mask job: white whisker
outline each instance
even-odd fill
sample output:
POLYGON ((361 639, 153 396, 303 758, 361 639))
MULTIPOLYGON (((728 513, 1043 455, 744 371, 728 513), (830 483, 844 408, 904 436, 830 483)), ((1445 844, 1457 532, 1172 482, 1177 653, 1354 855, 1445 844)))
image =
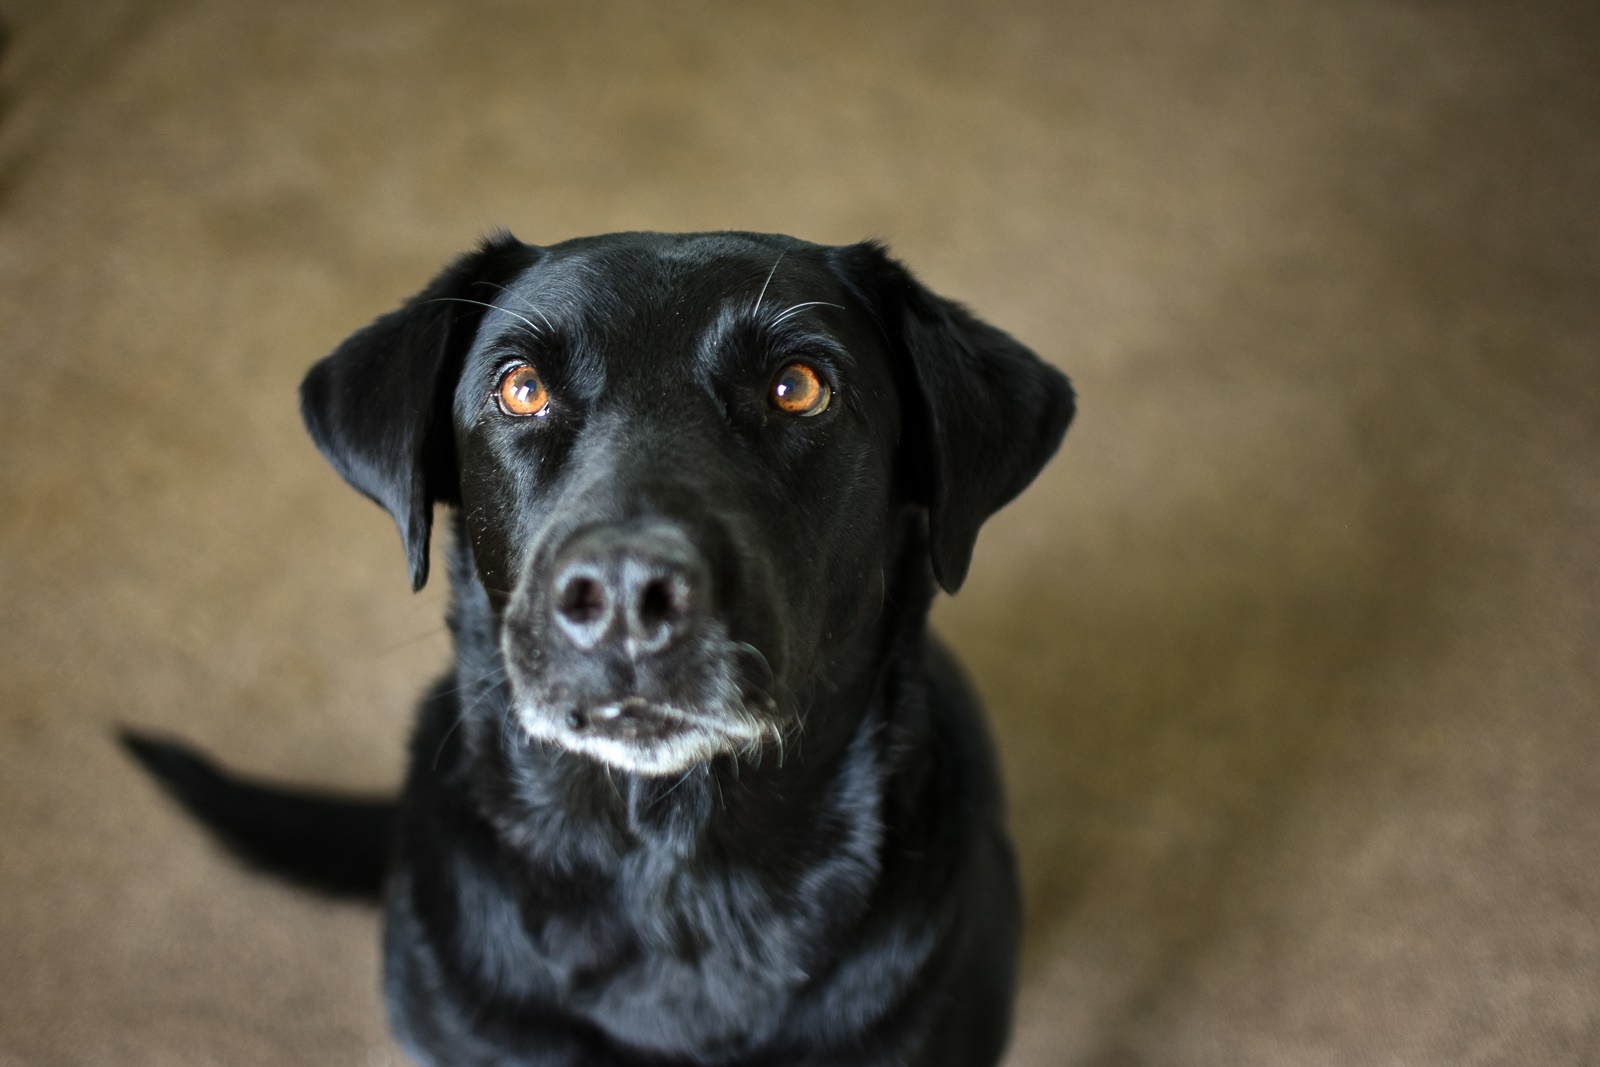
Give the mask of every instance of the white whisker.
POLYGON ((662 802, 676 790, 685 783, 695 771, 697 767, 692 766, 684 772, 684 773, 673 786, 670 787, 658 797, 653 803, 658 804, 662 802))
POLYGON ((503 667, 485 676, 457 687, 451 692, 459 693, 469 685, 478 684, 485 684, 484 690, 462 709, 441 738, 433 762, 433 767, 436 771, 444 748, 452 735, 484 702, 494 695, 506 678, 503 667), (499 678, 491 678, 497 674, 499 678))
POLYGON ((780 253, 764 282, 762 287, 752 307, 752 312, 758 311, 768 287, 774 275, 786 252, 786 251, 780 253))
POLYGON ((508 287, 492 282, 483 282, 487 284, 518 300, 529 310, 538 316, 554 334, 555 327, 539 307, 519 294, 513 293, 508 287))
POLYGON ((524 323, 533 331, 536 336, 542 336, 540 327, 531 320, 515 312, 491 303, 464 298, 452 297, 442 297, 429 299, 427 302, 461 302, 476 305, 492 310, 500 310, 518 319, 524 323))
POLYGON ((811 301, 791 306, 770 322, 770 326, 776 327, 788 318, 802 310, 815 306, 828 306, 841 310, 845 309, 840 305, 825 301, 811 301))

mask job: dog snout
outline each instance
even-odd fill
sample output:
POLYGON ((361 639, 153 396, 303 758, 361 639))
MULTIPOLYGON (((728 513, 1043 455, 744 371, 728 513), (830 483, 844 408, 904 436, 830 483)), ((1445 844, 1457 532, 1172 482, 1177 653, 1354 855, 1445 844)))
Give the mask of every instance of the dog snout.
POLYGON ((593 529, 577 535, 559 553, 550 595, 551 612, 557 631, 579 651, 590 652, 620 650, 633 660, 659 653, 697 629, 709 598, 710 568, 682 530, 665 522, 593 529))

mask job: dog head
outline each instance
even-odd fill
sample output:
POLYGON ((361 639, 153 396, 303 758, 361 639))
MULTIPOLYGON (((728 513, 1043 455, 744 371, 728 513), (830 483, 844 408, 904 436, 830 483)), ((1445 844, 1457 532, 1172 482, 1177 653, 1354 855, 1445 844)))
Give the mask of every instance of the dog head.
POLYGON ((426 581, 433 504, 460 507, 475 573, 492 608, 518 721, 527 734, 634 773, 663 775, 779 738, 826 693, 838 693, 869 661, 910 514, 934 576, 951 593, 963 582, 980 525, 1031 481, 1059 444, 1074 411, 1067 380, 1010 337, 927 290, 876 244, 827 248, 780 236, 619 234, 536 248, 502 234, 452 264, 414 299, 355 334, 309 372, 301 389, 304 418, 315 442, 344 478, 395 516, 417 589, 426 581))

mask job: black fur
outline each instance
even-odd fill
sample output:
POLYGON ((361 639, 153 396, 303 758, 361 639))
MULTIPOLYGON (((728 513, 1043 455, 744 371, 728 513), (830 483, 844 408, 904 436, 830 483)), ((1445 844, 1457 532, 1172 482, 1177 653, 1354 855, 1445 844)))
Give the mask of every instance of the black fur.
POLYGON ((455 263, 411 302, 359 332, 307 374, 302 407, 313 438, 343 476, 396 517, 417 587, 425 581, 434 503, 455 506, 450 554, 456 667, 424 701, 399 806, 277 792, 223 774, 178 745, 132 736, 128 745, 182 802, 248 859, 333 891, 373 890, 385 870, 385 990, 396 1035, 425 1064, 983 1065, 998 1061, 1009 1028, 1020 906, 995 763, 979 708, 953 661, 925 631, 935 581, 953 592, 964 580, 980 523, 1025 487, 1056 448, 1074 411, 1067 380, 1009 337, 923 287, 875 244, 828 248, 773 235, 727 234, 617 234, 537 249, 501 235, 455 263), (833 396, 813 417, 784 413, 772 401, 773 376, 796 361, 814 369, 833 396), (493 399, 507 367, 533 365, 551 398, 542 415, 512 415, 493 399))

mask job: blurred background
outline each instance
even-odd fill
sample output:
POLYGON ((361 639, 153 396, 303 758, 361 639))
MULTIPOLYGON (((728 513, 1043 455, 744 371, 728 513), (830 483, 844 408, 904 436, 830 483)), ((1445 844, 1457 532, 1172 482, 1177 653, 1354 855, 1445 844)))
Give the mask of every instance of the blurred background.
POLYGON ((306 366, 497 225, 536 243, 619 229, 779 230, 826 243, 881 236, 932 286, 1006 328, 1074 377, 1082 411, 1059 456, 1031 491, 987 526, 968 585, 935 614, 988 700, 1007 768, 1030 913, 1012 1066, 1594 1064, 1600 1055, 1600 5, 1422 0, 919 3, 425 3, 420 0, 8 0, 0 87, 0 1064, 398 1063, 380 1012, 376 914, 305 896, 236 868, 160 797, 110 742, 116 721, 176 731, 249 770, 327 785, 387 789, 397 781, 414 698, 447 661, 439 582, 413 598, 391 520, 341 484, 301 432, 294 389, 306 366))

